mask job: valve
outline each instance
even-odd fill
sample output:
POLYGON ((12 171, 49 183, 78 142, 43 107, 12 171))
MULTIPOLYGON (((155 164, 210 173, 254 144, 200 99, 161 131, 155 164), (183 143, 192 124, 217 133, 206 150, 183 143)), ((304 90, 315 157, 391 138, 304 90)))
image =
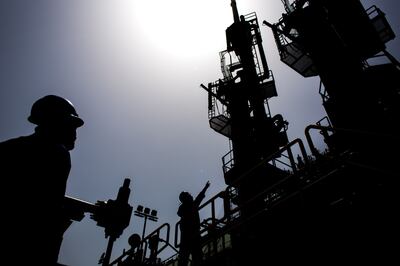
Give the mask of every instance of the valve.
POLYGON ((129 224, 132 212, 132 206, 128 202, 130 191, 129 185, 131 180, 127 178, 124 181, 123 186, 120 187, 116 200, 98 201, 96 203, 96 210, 91 216, 92 219, 97 222, 97 225, 105 228, 105 236, 106 238, 110 236, 116 239, 121 235, 123 231, 129 224))

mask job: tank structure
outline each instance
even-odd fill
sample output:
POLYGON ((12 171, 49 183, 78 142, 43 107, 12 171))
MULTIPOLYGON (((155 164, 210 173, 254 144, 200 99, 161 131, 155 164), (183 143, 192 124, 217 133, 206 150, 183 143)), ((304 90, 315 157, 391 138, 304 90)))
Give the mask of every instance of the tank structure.
MULTIPOLYGON (((316 0, 312 1, 283 1, 286 12, 277 23, 263 22, 272 29, 282 62, 305 77, 319 76, 321 80, 320 91, 322 102, 328 116, 305 129, 305 144, 299 139, 289 141, 286 136, 287 123, 280 114, 272 115, 268 107, 268 99, 277 95, 273 77, 267 65, 258 32, 258 23, 250 18, 256 14, 239 16, 235 1, 231 1, 235 21, 227 30, 227 50, 220 53, 222 70, 224 78, 202 87, 209 92, 210 127, 231 139, 232 149, 223 158, 224 177, 228 188, 220 197, 224 199, 226 208, 225 217, 214 221, 213 228, 220 227, 229 233, 232 255, 223 257, 233 259, 233 265, 249 265, 285 259, 295 254, 306 262, 316 260, 316 253, 349 260, 364 261, 371 258, 390 261, 395 253, 390 244, 395 228, 394 210, 398 201, 394 188, 395 179, 398 175, 396 151, 399 147, 400 67, 398 62, 386 49, 385 43, 392 40, 395 36, 382 11, 374 5, 366 10, 358 0, 345 1, 316 0), (321 153, 314 147, 311 130, 318 130, 322 135, 329 149, 321 153), (225 107, 222 114, 215 114, 214 107, 219 103, 225 107), (373 65, 369 62, 380 56, 383 63, 373 65), (295 161, 293 154, 294 148, 301 152, 295 161), (306 155, 305 148, 307 144, 313 155, 306 155), (226 61, 236 56, 238 62, 226 61), (262 112, 265 105, 268 112, 262 112)), ((214 265, 224 265, 221 260, 214 265)))
MULTIPOLYGON (((281 61, 304 77, 319 76, 321 81, 319 91, 327 116, 305 128, 305 142, 300 138, 289 140, 287 136, 288 123, 281 114, 272 114, 268 104, 269 99, 278 96, 272 71, 269 69, 262 44, 259 21, 255 13, 240 15, 235 0, 231 0, 233 23, 226 29, 227 49, 220 52, 222 78, 201 86, 208 94, 208 111, 210 127, 229 139, 230 149, 222 158, 224 178, 227 188, 201 205, 199 211, 208 210, 211 215, 202 221, 203 265, 283 265, 288 262, 300 262, 326 264, 334 261, 342 263, 360 263, 378 261, 382 264, 396 260, 396 213, 398 198, 395 189, 398 168, 400 88, 400 64, 386 49, 385 44, 396 37, 383 12, 376 6, 365 9, 359 0, 312 0, 282 1, 286 11, 277 23, 262 22, 273 31, 281 61), (311 131, 319 131, 328 148, 321 153, 314 145, 311 131), (223 215, 216 215, 216 206, 223 206, 223 215), (306 154, 307 145, 313 154, 306 154)), ((170 240, 169 224, 162 225, 109 265, 176 265, 179 254, 179 221, 175 226, 175 241, 170 240), (154 258, 169 245, 177 254, 162 262, 154 258), (124 257, 140 254, 139 264, 130 264, 124 257), (149 251, 150 240, 158 239, 162 245, 156 245, 149 251), (150 251, 153 261, 146 257, 150 251)))

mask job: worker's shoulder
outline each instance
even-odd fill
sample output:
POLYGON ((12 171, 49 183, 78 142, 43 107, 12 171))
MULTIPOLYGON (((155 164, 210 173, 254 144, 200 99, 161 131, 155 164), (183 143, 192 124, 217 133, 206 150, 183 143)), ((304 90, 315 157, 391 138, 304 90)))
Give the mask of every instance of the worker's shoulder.
POLYGON ((62 157, 69 158, 69 152, 63 145, 52 142, 42 138, 38 137, 34 134, 26 136, 21 136, 13 138, 0 142, 0 151, 4 153, 12 154, 19 153, 23 152, 29 154, 38 154, 36 155, 43 154, 41 155, 47 154, 50 156, 58 157, 58 158, 62 157))
POLYGON ((5 140, 0 142, 0 148, 10 148, 26 144, 28 143, 31 136, 20 136, 18 137, 17 137, 5 140))

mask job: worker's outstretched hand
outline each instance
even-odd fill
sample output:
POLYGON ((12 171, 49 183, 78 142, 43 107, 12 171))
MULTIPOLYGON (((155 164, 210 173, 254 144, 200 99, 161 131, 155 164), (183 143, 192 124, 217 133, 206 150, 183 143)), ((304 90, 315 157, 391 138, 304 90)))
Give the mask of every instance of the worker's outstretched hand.
POLYGON ((206 186, 205 184, 205 189, 209 189, 208 188, 210 185, 210 181, 207 181, 206 186))

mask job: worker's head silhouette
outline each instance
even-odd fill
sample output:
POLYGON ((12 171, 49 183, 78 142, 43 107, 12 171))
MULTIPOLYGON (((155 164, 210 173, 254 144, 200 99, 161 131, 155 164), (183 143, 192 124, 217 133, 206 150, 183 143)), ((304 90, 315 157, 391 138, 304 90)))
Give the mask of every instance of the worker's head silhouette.
POLYGON ((182 192, 181 192, 179 196, 179 201, 180 199, 181 203, 184 203, 193 202, 193 198, 191 194, 188 192, 184 191, 182 192))
POLYGON ((37 125, 37 131, 54 141, 55 141, 63 145, 69 150, 73 150, 76 137, 76 129, 84 124, 84 122, 78 115, 72 103, 68 100, 59 96, 53 95, 47 95, 36 101, 32 106, 30 115, 27 120, 37 125))
POLYGON ((132 234, 128 239, 128 242, 132 249, 134 249, 140 246, 141 242, 141 238, 138 234, 134 233, 136 234, 132 234))

